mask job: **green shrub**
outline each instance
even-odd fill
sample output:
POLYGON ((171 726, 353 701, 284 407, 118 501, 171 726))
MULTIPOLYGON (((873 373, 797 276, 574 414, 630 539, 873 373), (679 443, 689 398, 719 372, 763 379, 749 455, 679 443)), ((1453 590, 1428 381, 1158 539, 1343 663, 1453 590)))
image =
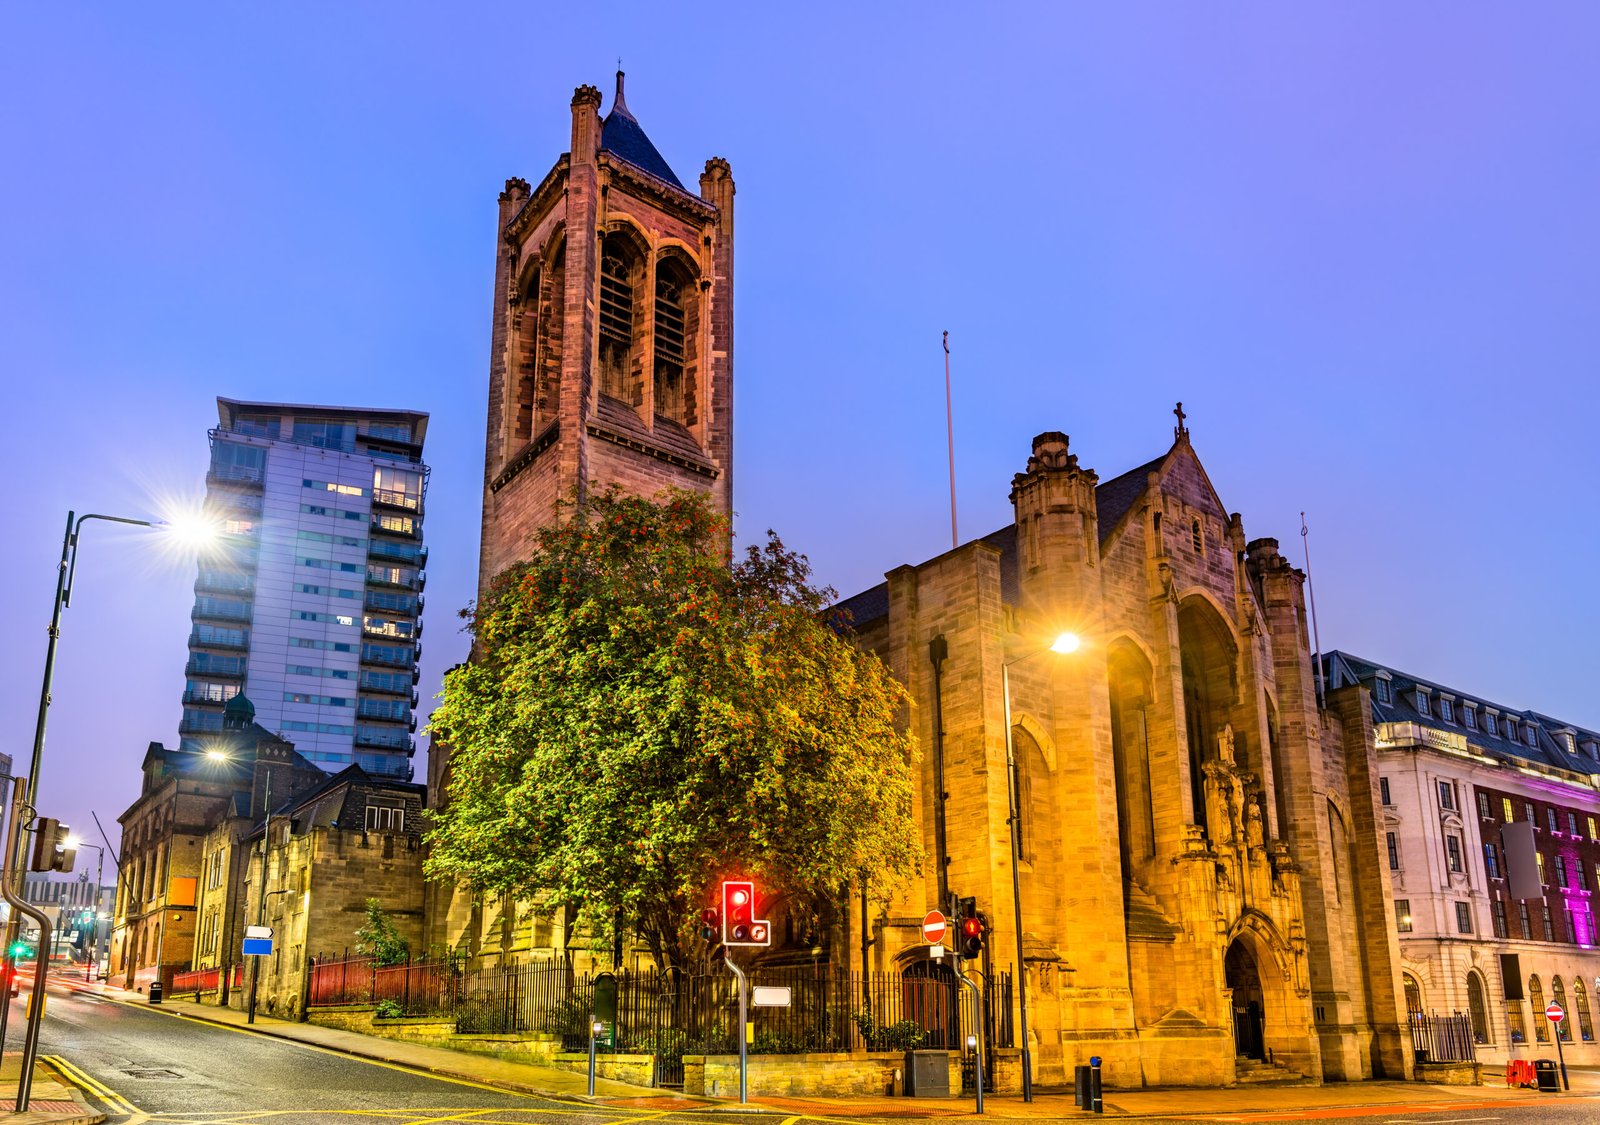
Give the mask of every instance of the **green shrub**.
POLYGON ((377 1004, 376 1017, 380 1019, 395 1019, 404 1017, 406 1012, 402 1004, 392 999, 386 999, 377 1004))

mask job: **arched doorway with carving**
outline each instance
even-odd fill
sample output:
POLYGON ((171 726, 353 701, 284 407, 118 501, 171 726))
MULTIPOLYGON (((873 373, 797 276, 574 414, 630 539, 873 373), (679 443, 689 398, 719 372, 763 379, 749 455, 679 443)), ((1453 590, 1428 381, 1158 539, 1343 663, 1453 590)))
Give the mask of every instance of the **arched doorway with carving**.
POLYGON ((1231 991, 1235 1053, 1238 1058, 1266 1060, 1265 1033, 1265 998, 1259 971, 1254 955, 1244 942, 1235 939, 1226 952, 1224 963, 1226 985, 1231 991))
POLYGON ((1224 949, 1222 966, 1237 1057, 1244 1059, 1269 1061, 1302 1075, 1319 1077, 1322 1073, 1321 1048, 1311 1021, 1308 995, 1295 970, 1295 957, 1269 917, 1248 908, 1235 926, 1224 949))

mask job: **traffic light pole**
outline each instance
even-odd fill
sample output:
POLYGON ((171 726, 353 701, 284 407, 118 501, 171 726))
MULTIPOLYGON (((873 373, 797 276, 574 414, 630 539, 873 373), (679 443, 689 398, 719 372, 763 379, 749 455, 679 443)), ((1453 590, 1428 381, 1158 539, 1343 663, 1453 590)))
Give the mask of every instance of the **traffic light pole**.
MULTIPOLYGON (((39 1032, 43 1014, 49 951, 52 947, 52 928, 48 915, 28 904, 18 893, 14 884, 20 869, 20 822, 27 805, 25 798, 27 780, 18 778, 14 783, 6 852, 10 864, 0 880, 0 894, 11 907, 14 915, 21 914, 33 919, 39 926, 40 933, 33 990, 28 1012, 15 1107, 17 1113, 27 1112, 30 1098, 34 1063, 37 1056, 39 1032)), ((3 1001, 8 1010, 10 1002, 8 994, 3 1001)))
POLYGON ((972 989, 975 998, 973 1032, 975 1089, 976 1093, 975 1113, 980 1115, 984 1113, 984 1094, 983 1083, 984 1073, 983 998, 981 988, 964 973, 963 958, 956 956, 955 961, 957 966, 956 973, 962 985, 972 989))
POLYGON ((748 1104, 747 1062, 747 1041, 748 1037, 747 1026, 748 1011, 747 1006, 748 994, 747 979, 745 974, 732 959, 730 952, 724 949, 725 962, 735 975, 738 989, 739 1011, 739 1101, 740 1105, 748 1104))

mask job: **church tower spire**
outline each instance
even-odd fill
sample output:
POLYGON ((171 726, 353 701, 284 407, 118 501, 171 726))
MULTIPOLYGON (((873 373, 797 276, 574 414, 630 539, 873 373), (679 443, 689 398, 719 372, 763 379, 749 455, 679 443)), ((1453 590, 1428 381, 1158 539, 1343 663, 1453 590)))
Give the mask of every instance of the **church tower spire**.
POLYGON ((728 163, 719 157, 707 161, 697 196, 685 188, 627 104, 620 64, 612 106, 602 120, 600 90, 580 85, 573 95, 571 147, 536 186, 510 179, 500 200, 488 401, 480 587, 528 553, 537 530, 559 518, 559 501, 612 485, 648 497, 672 487, 705 492, 725 514, 732 506, 732 254, 734 185, 728 163))

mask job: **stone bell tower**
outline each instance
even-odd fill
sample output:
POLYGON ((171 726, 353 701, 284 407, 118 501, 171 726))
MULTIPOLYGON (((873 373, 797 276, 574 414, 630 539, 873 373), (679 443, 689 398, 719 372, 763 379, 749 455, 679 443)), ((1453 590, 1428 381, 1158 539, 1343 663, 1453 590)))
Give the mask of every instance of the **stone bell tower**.
POLYGON ((611 112, 600 118, 601 94, 594 86, 578 86, 572 100, 571 147, 534 188, 520 178, 509 179, 499 199, 486 441, 480 589, 505 567, 527 556, 536 530, 558 518, 558 502, 614 485, 647 497, 673 486, 708 493, 721 511, 731 512, 733 183, 728 162, 708 159, 695 194, 685 188, 642 129, 624 99, 624 74, 619 70, 611 112))

